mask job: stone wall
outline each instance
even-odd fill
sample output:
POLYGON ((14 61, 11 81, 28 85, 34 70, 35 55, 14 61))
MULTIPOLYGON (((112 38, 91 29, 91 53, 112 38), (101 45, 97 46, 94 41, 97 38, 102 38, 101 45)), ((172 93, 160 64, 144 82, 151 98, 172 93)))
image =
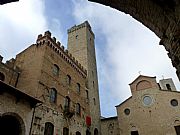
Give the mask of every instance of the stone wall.
POLYGON ((120 135, 119 126, 118 124, 118 120, 117 115, 116 117, 102 118, 101 121, 101 127, 102 131, 101 129, 101 135, 120 135))

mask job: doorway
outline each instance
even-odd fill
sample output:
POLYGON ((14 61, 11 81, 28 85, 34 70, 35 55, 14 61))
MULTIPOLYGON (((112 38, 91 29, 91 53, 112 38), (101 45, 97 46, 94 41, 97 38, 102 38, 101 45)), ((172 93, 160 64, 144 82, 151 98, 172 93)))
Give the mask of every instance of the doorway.
POLYGON ((180 126, 175 126, 176 134, 179 135, 180 135, 180 126))
POLYGON ((22 131, 20 122, 19 121, 15 116, 9 115, 3 115, 5 116, 0 116, 0 128, 1 126, 0 131, 0 133, 3 135, 22 135, 22 131))

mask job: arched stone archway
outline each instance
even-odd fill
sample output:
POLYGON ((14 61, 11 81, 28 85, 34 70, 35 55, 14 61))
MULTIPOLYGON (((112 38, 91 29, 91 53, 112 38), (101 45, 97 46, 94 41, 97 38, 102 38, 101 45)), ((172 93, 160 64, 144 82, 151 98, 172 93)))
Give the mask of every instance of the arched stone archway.
POLYGON ((18 114, 12 113, 6 113, 1 116, 0 117, 0 134, 5 135, 24 135, 25 133, 25 128, 24 123, 22 119, 18 114))
POLYGON ((168 53, 168 55, 172 62, 173 67, 177 68, 176 69, 176 73, 180 81, 180 1, 178 0, 138 0, 88 0, 90 1, 102 4, 113 8, 123 12, 130 15, 135 19, 140 22, 147 27, 152 31, 161 39, 159 43, 161 45, 163 45, 168 53))

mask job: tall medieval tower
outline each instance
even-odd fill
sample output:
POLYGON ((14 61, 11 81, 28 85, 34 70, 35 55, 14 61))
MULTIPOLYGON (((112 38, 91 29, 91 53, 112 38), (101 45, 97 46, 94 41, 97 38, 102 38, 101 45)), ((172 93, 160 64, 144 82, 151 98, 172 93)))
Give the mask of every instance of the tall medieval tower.
POLYGON ((90 130, 94 132, 95 135, 99 133, 100 135, 100 107, 99 96, 98 85, 97 68, 96 63, 95 48, 94 41, 95 37, 93 32, 92 32, 90 24, 86 21, 85 22, 81 24, 76 26, 76 25, 69 29, 68 32, 68 50, 82 65, 82 66, 86 68, 88 74, 87 81, 87 95, 89 95, 89 100, 90 108, 91 120, 92 122, 90 130))

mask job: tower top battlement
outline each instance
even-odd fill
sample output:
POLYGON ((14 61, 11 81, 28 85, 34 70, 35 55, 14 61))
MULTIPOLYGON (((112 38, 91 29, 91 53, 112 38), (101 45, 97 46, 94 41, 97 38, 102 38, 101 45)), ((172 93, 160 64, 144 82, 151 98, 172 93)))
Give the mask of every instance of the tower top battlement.
POLYGON ((77 25, 75 25, 66 31, 69 33, 70 33, 84 27, 87 27, 95 39, 95 36, 88 21, 85 21, 84 23, 77 25))
POLYGON ((49 31, 47 31, 43 34, 45 35, 39 34, 36 41, 36 46, 46 45, 53 49, 54 51, 60 55, 60 57, 61 57, 68 63, 77 71, 84 77, 88 76, 87 75, 87 70, 74 58, 76 57, 73 57, 71 53, 68 53, 70 52, 66 49, 65 48, 58 40, 57 42, 55 37, 51 37, 51 32, 49 31))

